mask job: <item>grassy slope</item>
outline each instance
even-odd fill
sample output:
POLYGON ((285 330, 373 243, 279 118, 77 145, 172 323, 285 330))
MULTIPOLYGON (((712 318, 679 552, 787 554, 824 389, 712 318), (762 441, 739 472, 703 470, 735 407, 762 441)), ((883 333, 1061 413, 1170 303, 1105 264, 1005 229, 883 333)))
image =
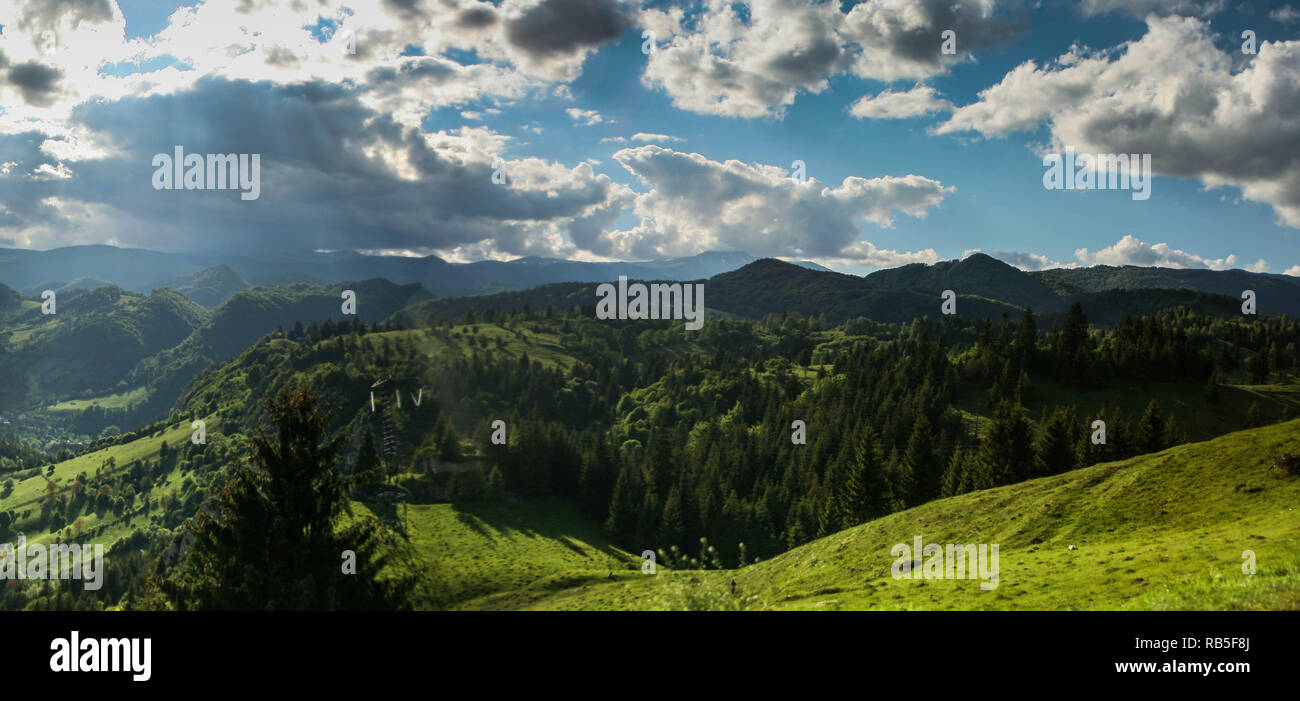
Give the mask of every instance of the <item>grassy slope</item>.
MULTIPOLYGON (((189 422, 182 422, 165 429, 158 435, 145 437, 123 444, 85 454, 56 464, 54 475, 48 475, 43 467, 36 477, 19 481, 15 477, 15 489, 10 496, 0 501, 0 511, 15 510, 20 516, 13 529, 27 534, 29 542, 52 542, 54 534, 35 527, 33 521, 40 513, 40 499, 45 495, 48 481, 52 480, 57 483, 60 493, 73 483, 79 473, 84 472, 93 477, 97 471, 110 457, 114 458, 118 470, 122 470, 136 460, 147 460, 157 458, 161 444, 165 440, 171 447, 181 446, 190 439, 192 432, 189 422)), ((121 538, 129 535, 135 528, 148 523, 148 514, 133 513, 120 516, 106 515, 105 519, 87 512, 82 515, 87 529, 107 524, 105 532, 92 540, 104 545, 106 549, 121 538)), ((168 474, 165 479, 154 485, 151 495, 156 498, 178 490, 185 476, 177 470, 168 474)), ((206 417, 206 431, 213 435, 218 424, 216 417, 206 417)), ((141 496, 136 502, 138 510, 144 501, 141 496)))
POLYGON ((557 592, 532 608, 617 609, 653 608, 673 579, 692 578, 720 593, 733 578, 742 597, 757 596, 752 607, 788 609, 1205 609, 1238 608, 1300 609, 1300 575, 1296 555, 1300 548, 1300 478, 1284 476, 1269 466, 1279 452, 1300 452, 1300 421, 1292 421, 1122 461, 929 503, 823 538, 767 561, 734 571, 636 575, 557 592), (1000 586, 992 592, 981 591, 976 580, 896 580, 890 574, 892 545, 911 542, 917 534, 927 543, 1000 543, 1000 586), (1243 550, 1254 550, 1260 570, 1251 577, 1242 573, 1243 550))
MULTIPOLYGON (((405 520, 410 539, 412 559, 398 566, 410 568, 421 582, 415 598, 417 607, 441 606, 463 609, 524 609, 553 591, 592 582, 606 581, 610 572, 639 567, 635 557, 610 545, 602 530, 562 501, 545 500, 491 504, 422 504, 375 509, 377 514, 389 521, 394 515, 405 520)), ((361 514, 369 509, 358 504, 361 514)))

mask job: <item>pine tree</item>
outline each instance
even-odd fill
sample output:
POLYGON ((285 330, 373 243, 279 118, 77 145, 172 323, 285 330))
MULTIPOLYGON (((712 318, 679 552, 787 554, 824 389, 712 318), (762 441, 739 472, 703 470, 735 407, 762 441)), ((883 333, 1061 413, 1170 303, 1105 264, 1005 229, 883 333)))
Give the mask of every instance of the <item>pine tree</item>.
POLYGON ((1220 381, 1219 371, 1216 369, 1211 374, 1206 384, 1204 394, 1206 402, 1213 405, 1218 405, 1221 401, 1219 385, 1220 381))
POLYGON ((866 425, 859 435, 854 454, 854 460, 850 463, 843 487, 837 499, 837 506, 841 519, 841 528, 848 528, 887 514, 893 497, 888 482, 885 477, 885 465, 880 453, 875 434, 870 425, 866 425))
POLYGON ((1037 340, 1037 328, 1032 308, 1027 306, 1015 336, 1014 347, 1021 368, 1028 368, 1032 362, 1037 340))
POLYGON ((1078 458, 1076 451, 1077 418, 1072 407, 1068 410, 1058 406, 1047 421, 1042 424, 1037 441, 1036 451, 1038 474, 1043 475, 1057 474, 1075 469, 1078 465, 1078 458))
POLYGON ((901 473, 907 475, 907 481, 897 490, 902 501, 908 508, 937 497, 941 489, 941 480, 940 463, 932 447, 933 441, 930 422, 924 413, 919 413, 913 425, 913 429, 901 461, 901 473))
POLYGON ((506 495, 506 487, 504 479, 499 466, 494 465, 488 474, 486 486, 486 499, 495 502, 503 500, 506 495))
MULTIPOLYGON (((341 476, 335 467, 346 444, 346 435, 326 433, 335 413, 315 389, 305 386, 289 386, 263 403, 275 433, 259 427, 248 442, 252 466, 242 462, 232 467, 228 480, 214 502, 201 507, 188 529, 194 540, 177 567, 155 582, 173 607, 178 609, 259 610, 361 608, 401 606, 409 580, 376 579, 388 559, 379 548, 388 530, 374 518, 359 518, 344 527, 342 517, 356 476, 341 476), (341 575, 343 551, 355 554, 355 574, 341 575)), ((162 559, 157 574, 167 572, 162 559)))
POLYGON ((955 496, 964 492, 964 483, 966 478, 963 472, 964 468, 964 453, 959 445, 955 450, 946 467, 943 474, 941 488, 941 497, 948 497, 955 496))
POLYGON ((996 407, 980 444, 977 462, 982 474, 978 474, 979 482, 989 481, 991 486, 998 486, 1026 479, 1033 472, 1034 458, 1031 430, 1024 408, 1004 401, 996 407))
POLYGON ((378 483, 383 477, 382 465, 372 430, 368 422, 364 429, 360 448, 358 452, 354 474, 357 485, 370 485, 378 483))
POLYGON ((1148 404, 1138 424, 1137 431, 1137 437, 1138 447, 1141 453, 1152 453, 1157 452, 1165 448, 1166 428, 1165 418, 1157 400, 1152 399, 1148 404))

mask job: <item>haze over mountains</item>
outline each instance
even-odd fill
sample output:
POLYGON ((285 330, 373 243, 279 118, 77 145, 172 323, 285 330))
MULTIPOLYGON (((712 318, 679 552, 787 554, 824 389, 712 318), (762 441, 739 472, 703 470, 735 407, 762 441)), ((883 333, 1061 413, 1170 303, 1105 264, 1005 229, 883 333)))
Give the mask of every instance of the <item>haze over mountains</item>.
MULTIPOLYGON (((694 280, 711 277, 752 263, 756 258, 744 252, 707 252, 689 257, 625 263, 597 263, 530 257, 507 261, 482 261, 457 265, 435 257, 370 256, 354 252, 322 252, 275 258, 256 258, 238 255, 207 253, 168 253, 103 245, 65 247, 48 250, 0 249, 0 282, 33 297, 45 290, 90 289, 110 283, 131 291, 146 293, 163 286, 176 288, 204 306, 213 307, 241 289, 258 285, 280 285, 300 282, 328 284, 350 280, 383 278, 398 284, 419 283, 436 296, 477 294, 527 288, 557 282, 591 282, 615 279, 622 274, 634 279, 694 280)), ((813 263, 799 263, 806 268, 827 270, 813 263)))

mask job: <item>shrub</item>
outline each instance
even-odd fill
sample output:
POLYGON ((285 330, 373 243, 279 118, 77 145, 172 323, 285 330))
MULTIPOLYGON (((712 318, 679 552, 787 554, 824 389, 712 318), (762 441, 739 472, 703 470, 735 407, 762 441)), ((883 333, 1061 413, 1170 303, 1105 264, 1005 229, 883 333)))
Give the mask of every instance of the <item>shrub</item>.
POLYGON ((1282 454, 1275 460, 1274 467, 1282 470, 1292 476, 1300 476, 1300 454, 1294 453, 1282 454))

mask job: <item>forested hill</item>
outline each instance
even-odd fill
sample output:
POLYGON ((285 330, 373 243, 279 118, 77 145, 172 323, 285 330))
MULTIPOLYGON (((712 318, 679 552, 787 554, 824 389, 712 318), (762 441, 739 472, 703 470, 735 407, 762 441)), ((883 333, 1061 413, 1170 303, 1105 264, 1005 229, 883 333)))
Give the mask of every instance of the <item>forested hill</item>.
MULTIPOLYGON (((751 318, 792 312, 810 316, 824 315, 831 324, 857 317, 895 323, 940 314, 941 294, 947 289, 956 293, 958 316, 998 319, 1004 311, 1014 318, 1026 307, 1032 307, 1046 324, 1059 322, 1074 301, 1081 302, 1095 324, 1114 325, 1127 314, 1136 316, 1176 307, 1223 318, 1241 315, 1241 291, 1255 290, 1259 313, 1300 315, 1300 287, 1288 278, 1236 271, 1178 271, 1154 268, 1136 277, 1123 268, 1094 273, 1082 269, 1027 273, 981 253, 959 261, 909 265, 861 277, 807 268, 766 258, 705 280, 705 305, 708 309, 751 318)), ((594 315, 596 284, 564 283, 509 293, 430 300, 402 311, 399 318, 413 324, 426 318, 457 319, 468 313, 505 312, 552 307, 561 312, 576 307, 589 307, 594 315)))

